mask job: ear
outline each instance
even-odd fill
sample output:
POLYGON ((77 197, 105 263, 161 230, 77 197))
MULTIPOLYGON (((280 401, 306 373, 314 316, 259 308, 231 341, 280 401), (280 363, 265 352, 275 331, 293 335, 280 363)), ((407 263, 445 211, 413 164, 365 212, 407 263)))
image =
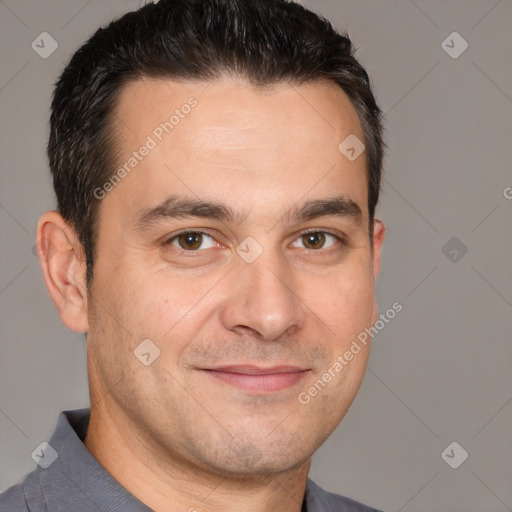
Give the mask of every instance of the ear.
POLYGON ((75 232, 57 211, 48 211, 42 215, 38 222, 37 231, 36 247, 46 286, 51 297, 56 306, 63 324, 73 331, 83 333, 88 332, 86 275, 86 265, 84 252, 75 232))
MULTIPOLYGON (((373 233, 372 256, 372 264, 374 284, 376 280, 380 271, 381 263, 381 250, 385 235, 386 230, 384 225, 382 221, 375 219, 374 222, 373 233)), ((372 311, 372 326, 377 320, 379 311, 375 296, 373 300, 374 301, 372 311)))
POLYGON ((381 263, 381 250, 383 242, 385 237, 386 229, 382 221, 375 218, 374 223, 373 234, 372 257, 372 265, 374 278, 374 282, 376 280, 380 271, 381 263))

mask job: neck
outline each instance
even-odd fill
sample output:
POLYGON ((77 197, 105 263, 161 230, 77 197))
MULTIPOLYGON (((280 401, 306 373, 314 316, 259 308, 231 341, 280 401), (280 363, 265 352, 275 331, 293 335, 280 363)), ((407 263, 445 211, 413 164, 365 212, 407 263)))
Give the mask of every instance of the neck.
POLYGON ((254 512, 300 512, 310 465, 310 459, 296 467, 278 474, 243 476, 216 474, 185 460, 177 454, 170 454, 158 447, 137 430, 114 404, 104 401, 91 409, 91 419, 84 444, 106 471, 136 498, 156 512, 172 510, 186 510, 190 512, 227 512, 243 510, 254 512))

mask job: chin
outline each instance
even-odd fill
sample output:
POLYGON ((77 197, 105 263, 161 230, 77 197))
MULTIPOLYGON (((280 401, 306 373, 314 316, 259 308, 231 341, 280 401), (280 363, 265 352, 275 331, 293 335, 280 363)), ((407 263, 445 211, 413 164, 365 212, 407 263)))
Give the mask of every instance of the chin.
POLYGON ((215 443, 214 449, 209 442, 200 444, 200 453, 196 453, 196 458, 200 460, 204 468, 220 476, 244 480, 254 480, 266 478, 272 475, 277 475, 299 467, 309 461, 316 447, 309 443, 301 436, 297 434, 290 434, 285 439, 281 438, 271 443, 267 442, 260 443, 248 440, 243 441, 233 437, 224 449, 220 449, 222 443, 215 443))

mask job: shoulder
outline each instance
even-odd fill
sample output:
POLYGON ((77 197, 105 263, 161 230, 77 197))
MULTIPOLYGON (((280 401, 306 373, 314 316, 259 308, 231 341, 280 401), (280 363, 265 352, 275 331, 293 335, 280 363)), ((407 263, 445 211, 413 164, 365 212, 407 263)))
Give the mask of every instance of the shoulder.
POLYGON ((39 479, 39 473, 36 469, 24 477, 23 481, 10 487, 0 494, 0 512, 47 512, 44 496, 42 494, 39 479))
POLYGON ((307 496, 308 512, 382 512, 377 509, 368 506, 349 498, 326 491, 309 479, 307 480, 307 496))
POLYGON ((26 502, 23 490, 23 484, 16 484, 0 494, 0 510, 3 512, 29 512, 30 510, 26 502))

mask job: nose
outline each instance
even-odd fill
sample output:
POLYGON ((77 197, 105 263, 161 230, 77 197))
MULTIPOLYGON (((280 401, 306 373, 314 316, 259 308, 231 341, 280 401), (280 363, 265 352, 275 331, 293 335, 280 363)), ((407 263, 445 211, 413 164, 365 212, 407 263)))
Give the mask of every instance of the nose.
POLYGON ((291 335, 303 327, 305 319, 305 306, 298 294, 297 284, 293 279, 293 274, 287 267, 285 262, 281 262, 275 257, 270 256, 267 251, 253 263, 239 262, 239 267, 232 274, 228 285, 227 299, 221 313, 221 320, 225 328, 241 335, 252 334, 263 340, 273 341, 286 334, 291 335))

